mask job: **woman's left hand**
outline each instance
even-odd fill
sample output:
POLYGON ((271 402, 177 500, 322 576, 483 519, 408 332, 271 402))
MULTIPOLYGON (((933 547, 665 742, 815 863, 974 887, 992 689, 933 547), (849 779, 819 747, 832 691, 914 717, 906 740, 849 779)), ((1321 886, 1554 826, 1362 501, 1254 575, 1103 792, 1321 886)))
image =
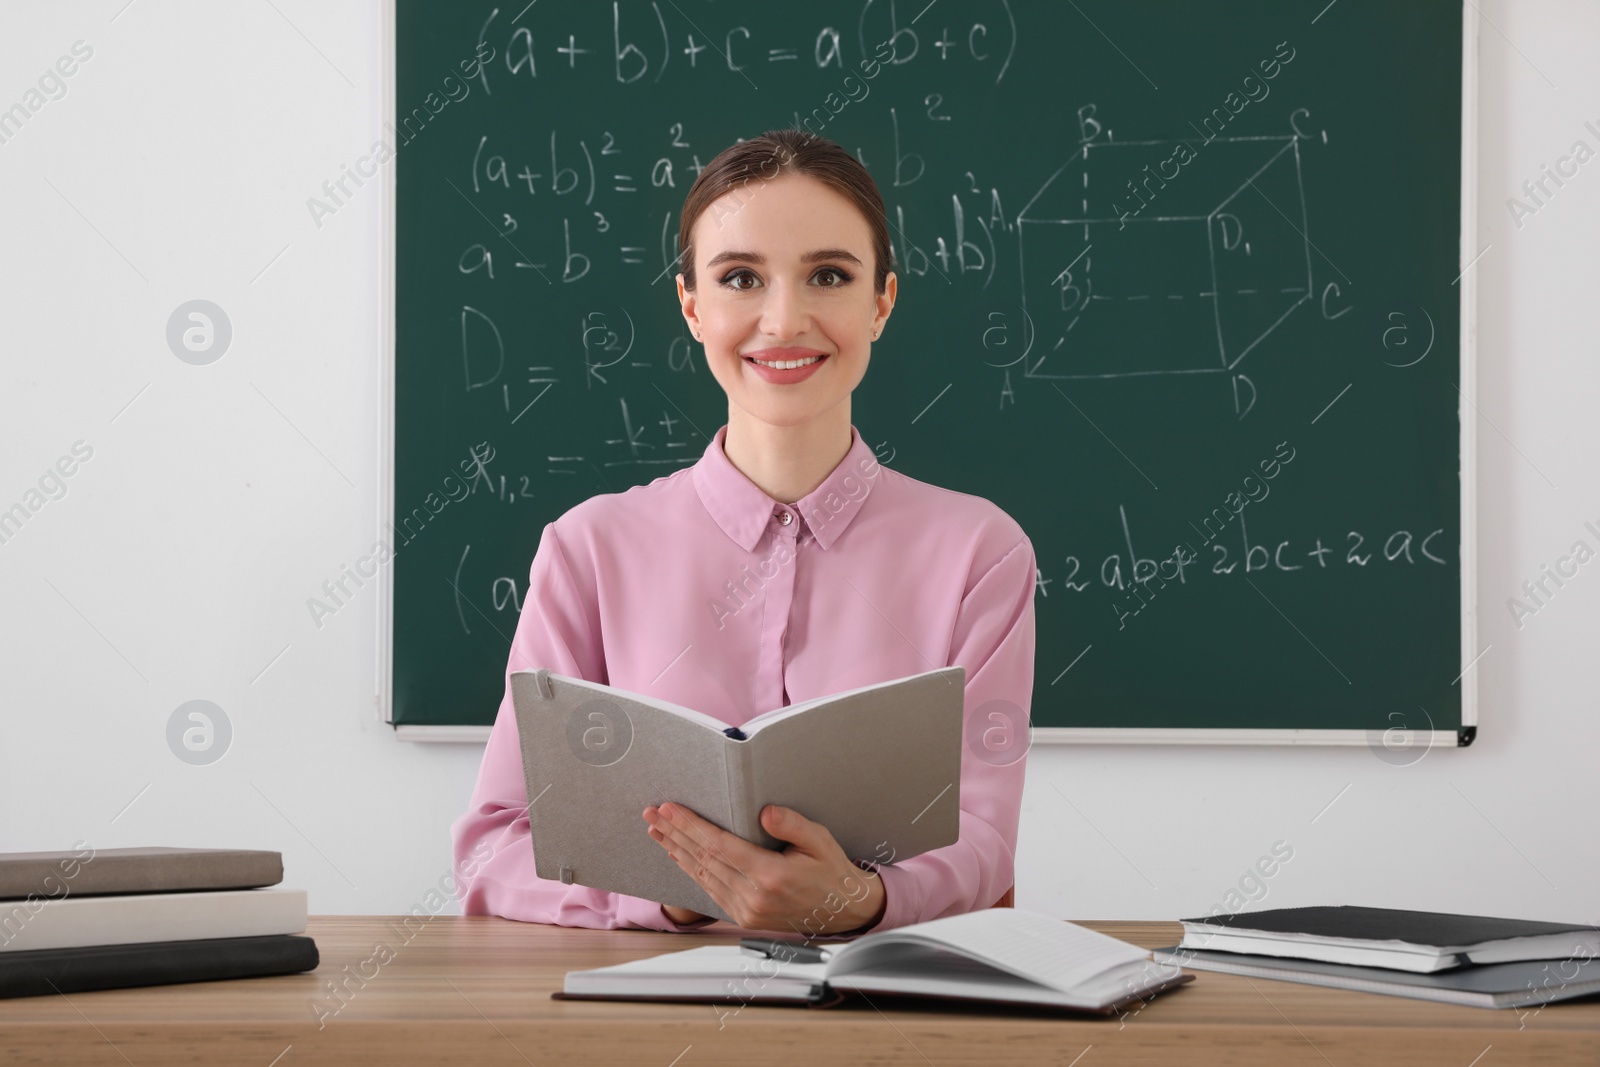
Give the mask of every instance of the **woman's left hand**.
POLYGON ((882 916, 886 899, 881 878, 850 861, 827 828, 786 807, 768 804, 760 814, 766 831, 790 846, 782 852, 768 850, 726 831, 679 804, 669 803, 644 809, 650 836, 664 847, 672 857, 741 928, 834 935, 877 924, 882 916))

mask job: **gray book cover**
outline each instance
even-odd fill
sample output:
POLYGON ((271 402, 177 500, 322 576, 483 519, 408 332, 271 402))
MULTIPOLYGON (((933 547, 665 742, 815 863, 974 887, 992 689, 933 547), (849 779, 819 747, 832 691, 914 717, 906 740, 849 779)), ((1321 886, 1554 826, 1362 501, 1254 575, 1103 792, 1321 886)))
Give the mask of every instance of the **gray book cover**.
POLYGON ((789 807, 828 827, 850 859, 878 864, 897 862, 958 841, 965 669, 957 665, 888 681, 765 712, 734 730, 712 716, 648 696, 539 669, 513 672, 510 680, 521 745, 538 876, 648 899, 729 920, 710 896, 648 834, 642 811, 650 805, 677 802, 738 836, 772 850, 786 847, 761 827, 758 814, 769 803, 789 807))
POLYGON ((1600 993, 1600 966, 1593 957, 1534 960, 1464 966, 1438 973, 1418 973, 1382 968, 1241 953, 1196 950, 1178 945, 1153 949, 1155 962, 1194 969, 1481 1007, 1502 1008, 1548 1003, 1600 993))
POLYGON ((263 850, 156 847, 132 847, 74 851, 0 853, 0 900, 93 895, 244 889, 277 885, 283 878, 281 852, 263 850))

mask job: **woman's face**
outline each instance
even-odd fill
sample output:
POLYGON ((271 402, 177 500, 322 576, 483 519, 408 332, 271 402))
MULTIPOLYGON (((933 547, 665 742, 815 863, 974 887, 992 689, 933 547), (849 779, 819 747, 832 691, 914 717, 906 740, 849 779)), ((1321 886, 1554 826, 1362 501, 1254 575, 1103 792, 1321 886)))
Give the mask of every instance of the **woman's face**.
POLYGON ((889 273, 883 295, 873 291, 874 259, 869 223, 849 200, 810 176, 791 174, 748 183, 713 202, 697 219, 690 235, 695 257, 696 291, 685 290, 682 273, 676 278, 682 311, 691 331, 703 343, 708 365, 731 401, 753 417, 780 427, 802 425, 848 399, 867 369, 871 343, 892 310, 898 281, 889 273), (752 361, 789 362, 820 356, 814 365, 792 369, 762 369, 752 361))

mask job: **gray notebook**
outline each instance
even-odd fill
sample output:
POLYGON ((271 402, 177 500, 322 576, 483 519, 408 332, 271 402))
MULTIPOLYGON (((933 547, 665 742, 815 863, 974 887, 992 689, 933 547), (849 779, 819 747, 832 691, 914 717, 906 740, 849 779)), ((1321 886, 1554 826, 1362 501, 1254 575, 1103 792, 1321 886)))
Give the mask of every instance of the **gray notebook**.
POLYGON ((734 729, 711 716, 651 697, 545 670, 512 672, 511 683, 522 751, 537 875, 544 878, 631 895, 729 920, 708 894, 649 836, 641 812, 649 805, 677 802, 746 840, 776 850, 786 846, 763 830, 758 815, 767 803, 787 806, 828 827, 849 858, 876 864, 897 862, 958 841, 965 669, 959 665, 907 676, 769 711, 734 729))
POLYGON ((1239 975, 1489 1008, 1520 1007, 1600 994, 1600 967, 1592 957, 1572 955, 1562 958, 1461 966, 1444 972, 1426 973, 1318 961, 1170 946, 1153 950, 1153 958, 1159 963, 1239 975))
POLYGON ((141 847, 94 849, 86 847, 79 851, 0 853, 0 900, 19 899, 31 896, 52 899, 71 896, 243 889, 277 885, 283 878, 282 856, 278 851, 163 847, 141 847))

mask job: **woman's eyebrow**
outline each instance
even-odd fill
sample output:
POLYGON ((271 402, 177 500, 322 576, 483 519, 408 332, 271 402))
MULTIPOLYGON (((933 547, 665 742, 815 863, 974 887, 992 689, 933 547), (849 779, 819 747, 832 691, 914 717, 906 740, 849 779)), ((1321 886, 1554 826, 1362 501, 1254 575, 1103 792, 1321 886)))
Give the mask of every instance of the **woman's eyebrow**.
MULTIPOLYGON (((828 260, 845 261, 861 266, 861 260, 849 251, 841 248, 826 248, 804 253, 801 257, 801 262, 808 263, 828 260)), ((764 254, 735 250, 725 250, 714 255, 707 263, 708 269, 725 262, 737 261, 764 264, 766 260, 764 254)))

